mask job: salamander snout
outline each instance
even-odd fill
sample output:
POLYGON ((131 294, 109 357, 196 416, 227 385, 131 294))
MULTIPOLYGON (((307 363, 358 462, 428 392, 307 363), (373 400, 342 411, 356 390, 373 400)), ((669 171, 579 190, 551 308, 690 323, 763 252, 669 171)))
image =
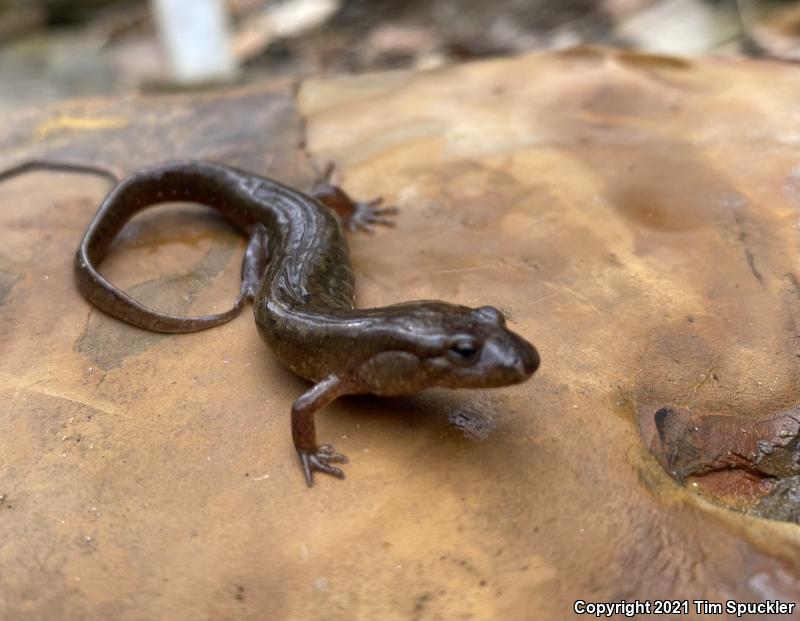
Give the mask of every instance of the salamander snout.
POLYGON ((513 332, 503 329, 485 339, 480 358, 476 366, 485 376, 487 385, 494 385, 498 386, 519 383, 529 379, 540 365, 540 358, 536 349, 527 341, 513 332))
POLYGON ((538 368, 540 364, 540 356, 534 346, 514 333, 510 332, 508 333, 516 341, 515 364, 515 368, 519 371, 523 381, 532 375, 538 368))

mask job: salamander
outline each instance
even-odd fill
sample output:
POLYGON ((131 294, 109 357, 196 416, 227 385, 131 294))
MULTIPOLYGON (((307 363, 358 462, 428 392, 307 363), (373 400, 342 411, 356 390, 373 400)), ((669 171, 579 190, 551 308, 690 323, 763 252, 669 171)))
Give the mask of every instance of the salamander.
MULTIPOLYGON (((208 161, 187 160, 160 164, 141 169, 117 183, 103 201, 85 233, 75 257, 74 270, 78 290, 93 305, 116 318, 147 330, 169 333, 191 332, 217 326, 237 316, 247 301, 252 301, 258 331, 281 363, 314 385, 296 399, 291 409, 292 437, 309 487, 316 471, 344 478, 340 465, 348 460, 328 444, 317 444, 314 414, 339 396, 351 394, 402 395, 437 386, 451 388, 490 388, 520 383, 531 377, 541 362, 535 346, 507 328, 503 313, 491 306, 472 308, 439 301, 414 301, 363 310, 355 306, 355 283, 343 228, 368 230, 375 224, 391 225, 394 208, 378 208, 379 201, 357 201, 325 179, 304 193, 265 177, 208 161), (242 289, 232 308, 224 313, 193 317, 172 316, 144 306, 111 284, 96 270, 117 234, 134 215, 150 206, 169 201, 196 202, 218 210, 250 238, 242 267, 242 289)), ((54 165, 49 167, 91 173, 85 166, 54 165)), ((99 173, 114 180, 114 174, 102 168, 99 173)))

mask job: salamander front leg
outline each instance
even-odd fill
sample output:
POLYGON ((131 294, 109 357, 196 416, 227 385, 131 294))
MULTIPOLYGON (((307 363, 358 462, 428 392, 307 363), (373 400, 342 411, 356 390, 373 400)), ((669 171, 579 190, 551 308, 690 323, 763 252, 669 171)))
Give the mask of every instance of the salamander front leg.
POLYGON ((398 212, 398 208, 393 206, 380 208, 379 205, 384 201, 380 197, 366 201, 352 201, 353 212, 343 221, 345 225, 350 231, 361 230, 372 234, 374 225, 381 225, 389 227, 395 226, 395 221, 389 216, 395 216, 398 212))
POLYGON ((307 483, 309 487, 313 486, 313 471, 318 471, 327 473, 340 478, 344 478, 343 471, 331 463, 347 463, 347 457, 336 452, 331 445, 325 445, 317 446, 314 419, 315 412, 323 407, 345 392, 344 384, 338 376, 330 375, 303 394, 296 400, 292 407, 292 432, 294 443, 302 464, 307 483))
POLYGON ((322 179, 313 185, 308 193, 337 214, 346 228, 351 231, 361 230, 372 234, 374 225, 394 226, 394 221, 392 217, 398 213, 397 207, 378 207, 382 202, 382 198, 363 201, 355 200, 339 187, 331 183, 330 178, 333 170, 331 164, 326 171, 322 179))

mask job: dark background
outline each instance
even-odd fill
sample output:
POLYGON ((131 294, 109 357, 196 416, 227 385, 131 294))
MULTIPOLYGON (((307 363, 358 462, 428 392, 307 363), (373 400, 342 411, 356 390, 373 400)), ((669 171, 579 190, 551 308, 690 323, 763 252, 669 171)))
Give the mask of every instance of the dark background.
MULTIPOLYGON (((219 0, 225 12, 230 45, 238 72, 229 79, 236 81, 408 68, 430 68, 478 58, 587 44, 617 46, 678 55, 712 54, 766 56, 792 61, 800 57, 800 3, 787 1, 727 0, 413 0, 402 2, 384 0, 219 0), (274 33, 275 24, 281 25, 280 9, 304 8, 306 16, 288 34, 274 33), (279 15, 271 21, 264 15, 279 15)), ((69 97, 186 88, 187 84, 178 84, 163 51, 163 35, 154 16, 154 3, 137 0, 0 0, 0 111, 69 97)))

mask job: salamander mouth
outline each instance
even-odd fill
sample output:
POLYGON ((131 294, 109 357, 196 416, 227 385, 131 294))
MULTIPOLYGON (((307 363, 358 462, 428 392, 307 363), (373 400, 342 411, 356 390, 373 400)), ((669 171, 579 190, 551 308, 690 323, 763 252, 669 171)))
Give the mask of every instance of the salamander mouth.
POLYGON ((513 338, 515 338, 520 346, 520 350, 519 354, 521 366, 521 371, 523 376, 523 380, 528 378, 536 372, 540 366, 541 360, 540 356, 535 347, 517 335, 512 333, 513 338))

